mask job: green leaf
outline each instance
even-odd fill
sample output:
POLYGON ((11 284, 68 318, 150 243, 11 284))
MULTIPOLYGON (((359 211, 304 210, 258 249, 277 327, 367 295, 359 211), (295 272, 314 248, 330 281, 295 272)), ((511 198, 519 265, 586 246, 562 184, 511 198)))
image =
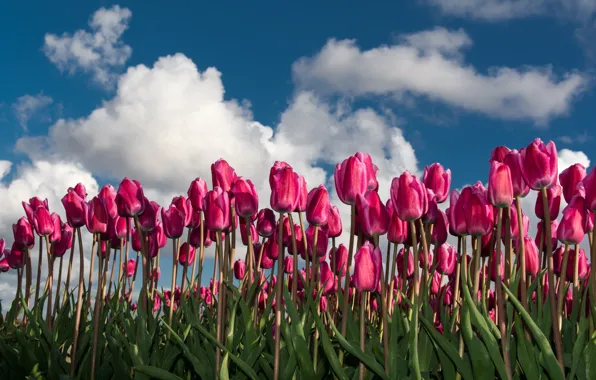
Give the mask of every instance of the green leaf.
POLYGON ((534 355, 533 354, 533 348, 532 341, 526 341, 524 334, 524 329, 518 314, 515 315, 517 353, 518 361, 527 379, 538 379, 540 376, 540 372, 534 355))
POLYGON ((205 367, 197 357, 192 354, 188 347, 184 342, 172 329, 166 322, 162 319, 163 326, 170 332, 170 338, 181 348, 184 355, 191 363, 196 373, 202 378, 210 378, 209 374, 205 371, 205 367))
POLYGON ((155 378, 161 380, 183 380, 183 379, 169 372, 156 367, 143 365, 141 366, 137 366, 133 368, 136 372, 139 372, 151 376, 151 378, 155 378))
POLYGON ((283 285, 284 297, 289 302, 286 302, 286 309, 291 319, 290 326, 293 332, 291 345, 293 343, 297 358, 297 359, 304 376, 308 378, 315 378, 316 374, 315 375, 312 359, 308 347, 307 342, 302 325, 301 325, 299 316, 288 292, 286 287, 283 285))
POLYGON ((575 342, 572 353, 572 361, 571 370, 569 374, 568 379, 570 380, 574 379, 582 354, 584 350, 586 337, 588 333, 588 320, 584 318, 580 322, 579 327, 579 331, 576 342, 575 342))
POLYGON ((586 346, 584 350, 584 354, 583 355, 586 366, 585 370, 586 378, 591 379, 596 378, 596 336, 592 336, 592 337, 586 346))

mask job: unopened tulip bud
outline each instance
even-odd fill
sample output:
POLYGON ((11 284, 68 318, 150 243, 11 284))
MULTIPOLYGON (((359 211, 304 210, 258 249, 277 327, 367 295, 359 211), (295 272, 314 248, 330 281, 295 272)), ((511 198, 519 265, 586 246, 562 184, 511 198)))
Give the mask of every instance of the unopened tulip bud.
POLYGON ((231 191, 234 196, 234 200, 236 212, 241 218, 249 218, 258 212, 258 203, 259 201, 257 192, 255 187, 251 180, 238 177, 234 183, 231 191))
POLYGON ((382 271, 382 255, 379 247, 375 248, 369 242, 365 242, 355 255, 354 274, 353 282, 356 289, 360 291, 374 291, 377 287, 382 271))
POLYGON ((525 180, 522 173, 522 160, 521 153, 516 150, 512 150, 503 158, 503 163, 509 167, 512 182, 513 192, 513 196, 525 197, 529 193, 530 189, 525 180))
POLYGON ((194 250, 196 249, 186 242, 185 242, 181 245, 179 253, 179 261, 180 265, 184 265, 189 266, 193 264, 194 262, 196 250, 194 250))
POLYGON ((543 188, 549 188, 556 184, 558 173, 558 157, 555 144, 551 141, 545 145, 541 139, 537 138, 521 151, 522 165, 522 174, 529 187, 534 190, 539 190, 543 188))
POLYGON ((426 189, 423 183, 416 177, 412 175, 409 171, 405 171, 401 176, 393 179, 390 190, 392 203, 399 218, 405 221, 413 221, 422 217, 428 209, 428 202, 426 189))
POLYGON ((269 180, 271 192, 270 202, 272 209, 280 213, 284 213, 293 212, 299 199, 300 183, 299 175, 295 173, 292 167, 288 164, 284 162, 276 161, 270 171, 269 180))
POLYGON ((214 189, 208 192, 205 198, 205 222, 208 229, 212 231, 223 231, 230 226, 230 202, 228 194, 223 188, 216 186, 214 189))
POLYGON ((366 164, 359 158, 355 156, 351 156, 336 166, 334 173, 334 178, 337 195, 343 203, 349 205, 354 205, 358 195, 363 195, 368 189, 368 176, 366 164))
POLYGON ((136 180, 131 180, 127 178, 122 180, 119 186, 115 200, 117 206, 118 214, 123 217, 133 217, 142 214, 145 208, 145 198, 142 186, 140 182, 136 180))
POLYGON ((389 215, 377 192, 373 191, 369 191, 363 195, 358 195, 356 205, 358 212, 358 219, 359 219, 362 232, 368 236, 376 236, 386 234, 389 226, 389 215))
POLYGON ((326 225, 328 220, 330 204, 329 199, 329 195, 324 185, 320 185, 319 187, 313 189, 309 192, 307 197, 306 218, 309 224, 317 226, 326 225))
POLYGON ((434 192, 436 202, 440 204, 444 202, 449 195, 449 191, 451 183, 451 173, 450 169, 445 170, 441 164, 437 163, 435 163, 425 167, 423 177, 423 182, 426 187, 434 192))
MULTIPOLYGON (((553 186, 547 189, 547 197, 550 220, 554 220, 558 218, 560 207, 562 191, 562 187, 558 184, 554 184, 553 186)), ((544 220, 544 210, 542 193, 539 191, 536 201, 535 208, 535 212, 536 216, 542 220, 544 220)))
POLYGON ((569 203, 575 194, 576 190, 578 184, 581 183, 586 176, 586 168, 581 164, 577 163, 572 165, 563 171, 559 174, 559 178, 562 189, 563 195, 566 202, 569 203))
POLYGON ((496 207, 502 208, 510 206, 513 201, 513 188, 510 169, 507 165, 494 161, 491 164, 490 169, 488 187, 488 196, 490 203, 496 207))

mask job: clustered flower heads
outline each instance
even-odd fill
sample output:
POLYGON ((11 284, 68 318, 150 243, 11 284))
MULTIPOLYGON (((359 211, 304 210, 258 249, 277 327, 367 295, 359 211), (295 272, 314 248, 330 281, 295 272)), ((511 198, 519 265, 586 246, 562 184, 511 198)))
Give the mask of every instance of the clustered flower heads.
MULTIPOLYGON (((97 272, 95 304, 91 315, 95 331, 101 328, 100 313, 115 298, 134 310, 163 314, 169 326, 176 321, 173 313, 185 308, 185 302, 199 302, 199 321, 215 316, 213 338, 226 345, 226 329, 229 325, 228 302, 240 296, 248 305, 255 325, 261 316, 271 321, 273 334, 274 379, 280 375, 281 320, 291 320, 286 309, 289 302, 302 311, 313 300, 327 330, 323 339, 347 334, 348 318, 358 319, 362 331, 378 326, 385 354, 381 368, 389 374, 389 339, 389 318, 400 312, 410 321, 411 343, 417 348, 419 324, 429 322, 437 333, 457 334, 465 328, 458 317, 452 327, 443 323, 462 311, 483 313, 501 336, 501 363, 494 366, 508 377, 516 370, 508 355, 507 327, 513 323, 505 310, 510 286, 515 282, 523 311, 530 314, 550 302, 555 364, 563 363, 560 318, 589 314, 596 286, 584 248, 578 246, 593 232, 596 207, 596 173, 576 164, 559 173, 556 145, 536 139, 524 149, 495 148, 488 163, 488 187, 480 181, 459 190, 451 189, 451 171, 436 163, 426 167, 421 179, 407 170, 392 180, 389 199, 380 199, 376 165, 368 154, 359 152, 335 166, 334 183, 339 200, 352 208, 349 230, 344 227, 338 208, 330 202, 329 190, 323 184, 310 184, 287 163, 276 161, 269 171, 270 208, 259 208, 260 199, 252 181, 239 175, 224 159, 211 164, 212 188, 200 177, 191 182, 187 193, 163 207, 147 198, 139 181, 124 178, 117 189, 107 184, 90 200, 82 183, 68 189, 62 200, 67 222, 51 211, 48 202, 35 197, 23 203, 25 215, 13 225, 13 244, 5 250, 5 241, 0 239, 0 273, 16 269, 19 281, 14 304, 29 308, 32 295, 34 308, 45 294, 47 309, 44 321, 50 329, 77 283, 74 337, 68 349, 71 369, 76 367, 83 302, 90 303, 95 264, 97 272), (83 227, 93 235, 94 254, 85 253, 79 243, 80 279, 71 279, 72 258, 83 227), (538 194, 534 212, 540 221, 536 238, 528 236, 529 220, 519 201, 532 190, 538 194), (172 243, 172 281, 168 288, 159 290, 160 260, 169 239, 172 243), (208 285, 203 286, 205 247, 215 246, 215 268, 208 285), (44 287, 38 270, 34 288, 31 261, 35 244, 40 244, 39 263, 49 269, 44 287), (70 263, 61 294, 62 264, 59 269, 57 290, 52 290, 55 260, 69 259, 70 263), (348 233, 349 245, 336 244, 336 238, 348 233), (234 278, 239 282, 238 293, 227 290, 234 278), (132 301, 135 282, 140 288, 139 300, 132 301), (431 321, 418 312, 430 307, 431 321), (245 249, 240 249, 236 242, 238 229, 245 249), (449 234, 457 239, 457 247, 447 242, 449 234), (581 310, 582 295, 591 283, 592 293, 585 295, 581 310), (84 257, 90 258, 90 268, 84 268, 84 257), (446 212, 438 205, 448 201, 446 212), (561 212, 561 195, 566 204, 561 212), (41 255, 44 244, 48 255, 41 255)), ((91 377, 95 377, 98 336, 93 335, 91 377)), ((213 346, 216 353, 215 374, 221 370, 223 351, 213 346)), ((408 371, 419 379, 420 368, 413 364, 408 371)), ((320 328, 317 324, 314 344, 318 348, 320 328)), ((319 361, 315 350, 314 368, 319 361)), ((367 369, 360 363, 361 375, 367 369)))

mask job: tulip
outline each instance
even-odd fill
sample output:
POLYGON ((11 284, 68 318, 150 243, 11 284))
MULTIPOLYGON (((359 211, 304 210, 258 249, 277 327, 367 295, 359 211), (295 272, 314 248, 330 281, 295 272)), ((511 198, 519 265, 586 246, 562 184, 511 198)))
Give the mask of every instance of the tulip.
POLYGON ((222 159, 220 159, 211 165, 212 181, 213 187, 220 187, 224 192, 230 192, 233 184, 237 178, 235 171, 228 163, 228 162, 222 159))
POLYGON ((351 156, 336 166, 334 173, 334 178, 337 195, 343 203, 349 205, 355 205, 356 201, 358 195, 363 195, 368 189, 368 176, 366 164, 356 156, 351 156))
MULTIPOLYGON (((118 214, 118 206, 116 202, 117 193, 115 188, 112 185, 108 184, 101 188, 100 193, 99 191, 98 197, 102 199, 106 205, 107 211, 108 209, 108 214, 111 218, 115 218, 118 214)), ((83 201, 86 197, 82 197, 83 201)))
POLYGON ((230 202, 228 194, 223 188, 216 186, 214 189, 208 192, 205 198, 205 222, 208 229, 212 231, 222 231, 230 227, 230 202))
POLYGON ((491 164, 490 169, 488 187, 488 198, 492 205, 500 208, 509 207, 513 202, 513 188, 510 169, 507 165, 494 161, 491 164))
POLYGON ((328 308, 328 304, 327 297, 323 295, 322 295, 319 302, 321 312, 326 312, 328 308))
POLYGON ((590 172, 582 181, 585 188, 585 192, 586 206, 591 212, 596 212, 596 170, 593 168, 590 172))
POLYGON ((423 182, 425 186, 433 191, 435 195, 437 204, 443 203, 449 195, 449 190, 451 182, 451 173, 450 169, 445 170, 441 164, 437 163, 435 163, 425 167, 423 177, 423 182))
POLYGON ((122 217, 134 217, 142 214, 145 209, 145 198, 142 186, 140 182, 136 180, 131 180, 127 177, 122 180, 119 186, 115 200, 118 210, 118 214, 122 217))
POLYGON ((10 267, 7 257, 2 258, 2 256, 0 256, 0 273, 4 273, 9 271, 10 267))
POLYGON ((22 205, 25 211, 27 218, 29 222, 32 226, 34 225, 33 216, 35 210, 39 207, 43 207, 47 209, 49 209, 48 203, 48 199, 42 200, 36 197, 34 197, 29 199, 29 203, 25 202, 22 202, 22 205))
POLYGON ((557 238, 563 243, 572 245, 581 243, 586 232, 585 230, 587 219, 587 211, 585 207, 585 200, 581 195, 577 195, 572 198, 570 202, 563 211, 563 216, 559 224, 557 231, 557 238))
MULTIPOLYGON (((559 213, 561 200, 562 188, 558 183, 547 189, 547 196, 550 220, 554 220, 557 219, 559 213)), ((544 211, 542 193, 540 192, 537 197, 535 207, 535 212, 536 216, 542 220, 544 220, 544 211)))
POLYGON ((237 280, 241 280, 245 277, 246 266, 245 262, 241 260, 237 260, 234 264, 233 270, 234 274, 234 276, 237 280))
POLYGON ((146 204, 144 211, 138 217, 139 225, 141 230, 145 232, 149 232, 153 230, 157 223, 161 207, 155 202, 151 201, 151 202, 146 198, 144 198, 145 206, 146 204))
POLYGON ((504 159, 505 156, 511 151, 508 147, 504 146, 496 146, 491 153, 491 157, 489 161, 490 163, 494 162, 498 162, 503 163, 504 159))
POLYGON ((438 217, 439 211, 437 201, 436 201, 434 192, 430 189, 426 188, 426 193, 427 191, 428 208, 426 212, 421 219, 424 224, 435 224, 438 217))
MULTIPOLYGON (((483 188, 482 184, 479 181, 476 185, 464 189, 465 192, 468 188, 470 192, 467 202, 464 206, 465 217, 468 234, 476 236, 483 236, 488 234, 492 229, 494 224, 493 215, 493 209, 486 196, 486 192, 483 188)), ((461 200, 462 196, 460 196, 460 202, 461 200)))
POLYGON ((127 262, 122 264, 123 271, 125 271, 127 279, 133 277, 136 269, 137 264, 135 260, 133 259, 129 259, 127 262))
MULTIPOLYGON (((586 254, 584 249, 580 247, 579 249, 578 266, 578 277, 581 281, 588 278, 588 267, 589 267, 586 254)), ((569 253, 568 265, 566 269, 567 271, 567 278, 573 279, 574 275, 574 267, 576 251, 574 250, 570 250, 569 253)))
POLYGON ((297 202, 300 189, 300 184, 299 175, 293 171, 291 166, 284 162, 276 161, 270 171, 269 181, 271 190, 270 202, 272 209, 280 213, 286 213, 294 211, 297 202))
POLYGON ((77 228, 81 227, 85 225, 85 220, 87 212, 87 204, 84 199, 77 194, 74 190, 70 189, 67 194, 63 197, 61 201, 65 210, 66 216, 68 222, 73 228, 77 228))
POLYGON ((293 257, 291 256, 286 256, 284 259, 284 273, 289 274, 293 273, 293 257))
POLYGON ((268 208, 265 208, 260 210, 257 216, 257 231, 260 237, 268 237, 272 236, 275 231, 276 221, 274 211, 268 208))
POLYGON ((353 156, 355 157, 365 164, 367 172, 367 190, 372 191, 377 191, 379 185, 377 179, 377 173, 379 169, 378 166, 373 163, 371 157, 368 153, 358 152, 353 156))
POLYGON ((60 239, 54 242, 52 250, 52 254, 56 257, 61 257, 65 254, 67 250, 71 248, 73 243, 73 229, 67 224, 62 224, 60 227, 60 239))
POLYGON ((163 230, 167 238, 174 239, 180 238, 183 235, 185 218, 181 211, 174 205, 170 205, 168 209, 163 209, 161 210, 163 230))
POLYGON ((193 209, 203 211, 204 209, 204 199, 208 191, 207 185, 205 181, 201 178, 197 178, 193 181, 192 181, 187 192, 188 198, 190 201, 193 209))
POLYGON ((47 208, 40 206, 34 212, 32 217, 33 219, 33 226, 38 235, 43 236, 47 236, 51 235, 54 229, 54 226, 51 215, 47 208))
MULTIPOLYGON (((268 239, 265 243, 264 252, 264 256, 266 256, 272 261, 277 259, 279 255, 279 249, 278 240, 275 234, 273 237, 268 239)), ((254 253, 257 253, 256 249, 254 253)))
POLYGON ((307 209, 308 189, 306 181, 303 176, 297 174, 298 182, 299 183, 298 190, 297 200, 296 205, 293 211, 296 212, 305 212, 307 209))
MULTIPOLYGON (((240 223, 241 226, 240 231, 241 238, 242 242, 245 246, 248 246, 249 242, 248 241, 248 237, 246 229, 246 221, 240 223)), ((256 228, 252 223, 248 222, 249 223, 249 227, 251 239, 252 242, 258 241, 259 239, 256 228)))
POLYGON ((436 246, 444 244, 447 240, 447 236, 449 225, 447 214, 442 211, 438 209, 438 217, 436 221, 432 230, 430 242, 436 246))
POLYGON ((317 226, 326 225, 328 221, 330 204, 329 199, 329 195, 325 186, 321 185, 319 187, 312 189, 307 195, 306 218, 309 224, 317 226))
POLYGON ((329 259, 332 264, 334 264, 333 269, 334 274, 342 277, 346 275, 347 262, 348 258, 348 251, 346 247, 341 243, 334 251, 332 247, 332 249, 329 253, 329 259))
MULTIPOLYGON (((526 267, 526 273, 535 277, 538 272, 540 264, 539 259, 538 248, 535 242, 532 238, 526 236, 524 239, 524 248, 526 267)), ((514 240, 515 245, 518 252, 520 251, 517 246, 518 242, 517 240, 514 240)), ((518 268, 521 261, 518 260, 518 268)))
POLYGON ((88 207, 87 220, 86 226, 90 233, 95 234, 99 233, 102 234, 107 232, 108 221, 109 217, 104 201, 100 198, 96 196, 88 203, 88 207))
MULTIPOLYGON (((510 236, 517 237, 519 233, 519 222, 517 216, 517 209, 514 203, 510 207, 510 236)), ((522 233, 524 237, 528 235, 530 221, 526 214, 522 210, 522 233)), ((501 237, 504 239, 506 235, 505 229, 503 228, 501 237)), ((503 212, 502 222, 503 220, 503 227, 505 224, 506 216, 503 212)))
POLYGON ((551 141, 545 145, 540 138, 536 138, 531 144, 521 151, 522 167, 522 174, 525 181, 532 190, 539 190, 543 188, 550 188, 556 184, 558 173, 558 158, 555 144, 551 141))
MULTIPOLYGON (((495 249, 492 254, 491 260, 489 262, 489 268, 490 277, 491 281, 496 281, 497 279, 497 252, 495 249)), ((503 280, 505 275, 505 264, 504 266, 505 261, 503 252, 500 252, 500 264, 501 262, 500 269, 500 274, 501 280, 503 280)))
POLYGON ((360 291, 374 291, 376 288, 381 276, 382 268, 382 255, 379 247, 375 248, 369 242, 365 242, 358 250, 354 257, 355 261, 353 283, 356 289, 360 291))
MULTIPOLYGON (((540 221, 537 225, 537 232, 536 236, 535 241, 538 247, 542 246, 544 251, 546 249, 546 236, 544 236, 544 230, 543 226, 545 221, 540 221), (540 242, 541 236, 543 243, 541 246, 540 242)), ((553 251, 557 248, 558 244, 557 233, 559 224, 557 220, 551 220, 551 235, 552 247, 553 251)))
POLYGON ((458 255, 455 248, 449 244, 443 244, 438 246, 436 254, 437 256, 437 266, 436 270, 440 273, 444 275, 451 275, 455 268, 457 261, 458 255))
POLYGON ((131 241, 132 249, 136 252, 140 252, 142 247, 140 238, 138 230, 134 227, 131 231, 131 241))
POLYGON ((15 242, 22 246, 26 246, 30 248, 33 247, 35 240, 33 233, 32 226, 25 217, 21 217, 16 224, 13 224, 13 234, 15 242))
MULTIPOLYGON (((318 230, 317 237, 316 255, 320 258, 325 256, 327 252, 328 244, 328 237, 323 230, 319 228, 318 230)), ((314 242, 315 230, 314 226, 310 226, 305 231, 306 235, 308 250, 309 257, 313 258, 313 250, 314 242)))
POLYGON ((22 268, 23 264, 23 247, 19 244, 14 241, 10 250, 11 251, 5 251, 5 254, 8 265, 13 269, 18 269, 22 268))
POLYGON ((363 195, 358 194, 356 205, 359 219, 362 232, 368 236, 376 236, 386 234, 389 226, 389 215, 377 192, 373 191, 368 191, 363 195))
POLYGON ((180 265, 187 266, 191 266, 194 262, 196 249, 186 242, 185 242, 180 246, 179 257, 179 261, 180 265))
POLYGON ((320 277, 319 279, 321 287, 324 289, 323 292, 324 295, 329 295, 335 291, 335 276, 331 269, 329 265, 325 260, 320 263, 320 277))
POLYGON ((451 235, 458 236, 467 235, 467 228, 464 209, 464 205, 467 203, 470 193, 469 187, 465 187, 461 195, 457 190, 453 190, 450 195, 450 207, 446 213, 448 217, 449 221, 449 230, 451 235))
POLYGON ((569 203, 576 191, 577 185, 582 182, 586 175, 586 168, 581 164, 577 163, 572 165, 559 174, 560 185, 562 185, 563 195, 566 202, 569 203))
POLYGON ((390 192, 395 211, 399 218, 405 221, 413 221, 422 217, 428 209, 428 202, 426 189, 423 183, 416 177, 411 175, 409 171, 405 171, 401 176, 393 179, 391 186, 390 192))
POLYGON ((513 190, 514 197, 524 197, 528 194, 530 189, 525 180, 522 173, 522 160, 521 153, 516 150, 513 150, 504 156, 503 163, 509 167, 513 190))
POLYGON ((184 217, 184 226, 188 226, 191 224, 193 215, 193 209, 190 200, 182 196, 178 196, 173 198, 171 205, 175 206, 180 212, 184 217))
POLYGON ((234 196, 235 210, 238 215, 243 218, 249 218, 258 212, 258 195, 255 187, 251 180, 244 179, 243 177, 237 177, 237 178, 232 187, 231 191, 234 196))
POLYGON ((339 210, 336 206, 330 205, 328 215, 327 222, 326 227, 327 225, 327 235, 331 238, 339 237, 342 233, 342 225, 341 216, 339 210))
POLYGON ((442 279, 442 275, 438 272, 434 272, 431 284, 430 293, 434 295, 435 295, 439 293, 442 279))
POLYGON ((391 199, 386 202, 386 209, 389 216, 389 220, 387 236, 388 241, 395 244, 403 244, 408 238, 408 224, 406 221, 402 221, 397 215, 391 199))
MULTIPOLYGON (((399 275, 403 275, 404 271, 404 262, 406 258, 405 254, 405 250, 402 248, 399 252, 396 258, 396 263, 399 275)), ((407 270, 406 274, 407 278, 411 278, 413 275, 415 270, 414 259, 412 254, 410 250, 408 250, 407 255, 407 270)))

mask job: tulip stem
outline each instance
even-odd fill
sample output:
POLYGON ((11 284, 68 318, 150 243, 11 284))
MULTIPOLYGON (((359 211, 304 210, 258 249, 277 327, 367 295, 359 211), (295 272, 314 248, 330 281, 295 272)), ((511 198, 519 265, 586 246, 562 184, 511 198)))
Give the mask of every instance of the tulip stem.
MULTIPOLYGON (((217 307, 217 320, 216 335, 217 339, 221 344, 221 338, 223 301, 223 291, 222 286, 224 275, 224 259, 223 261, 222 232, 217 230, 216 235, 217 263, 219 270, 219 274, 218 293, 219 297, 217 307)), ((217 347, 216 353, 215 379, 219 378, 220 365, 221 361, 221 350, 217 347)), ((213 282, 214 290, 216 281, 214 275, 213 282)), ((213 290, 213 296, 215 296, 215 292, 213 290)))
POLYGON ((34 303, 34 309, 37 305, 39 300, 39 296, 40 288, 42 264, 43 260, 42 261, 43 255, 42 257, 43 250, 42 252, 43 243, 42 236, 39 236, 39 254, 37 272, 37 276, 36 287, 34 303))
POLYGON ((70 253, 69 264, 67 274, 67 279, 66 279, 64 295, 62 303, 63 307, 65 305, 68 299, 69 289, 71 277, 73 263, 75 244, 76 246, 76 235, 73 231, 73 241, 70 249, 70 253))
MULTIPOLYGON (((31 288, 32 276, 31 257, 29 247, 25 246, 24 249, 25 257, 24 261, 26 265, 26 270, 25 293, 25 300, 28 309, 30 305, 31 288)), ((23 318, 23 324, 26 325, 26 314, 23 318)), ((74 246, 74 241, 73 244, 74 246)))
MULTIPOLYGON (((101 251, 101 243, 97 245, 98 263, 98 280, 95 303, 95 307, 93 321, 93 336, 92 353, 91 370, 91 374, 90 379, 95 379, 96 356, 97 354, 97 345, 99 325, 99 317, 102 300, 101 302, 102 295, 101 293, 103 286, 102 287, 103 275, 103 260, 104 262, 103 254, 101 251)), ((99 240, 99 234, 96 239, 99 240)), ((88 291, 91 292, 91 289, 88 291)), ((108 255, 109 258, 109 252, 108 255)))
MULTIPOLYGON (((592 266, 590 274, 590 278, 587 283, 591 282, 591 289, 592 295, 591 299, 594 303, 596 300, 596 268, 593 263, 596 263, 596 236, 593 235, 596 228, 593 232, 589 232, 588 235, 590 242, 591 260, 592 266)), ((594 213, 594 223, 596 223, 596 213, 594 213)), ((592 308, 590 308, 589 313, 592 314, 592 308)), ((596 316, 592 315, 592 322, 596 316)))
POLYGON ((298 212, 300 228, 301 228, 301 232, 303 239, 302 238, 303 244, 304 253, 306 260, 306 265, 305 269, 306 279, 305 277, 307 287, 311 286, 310 285, 310 259, 308 253, 307 241, 306 237, 302 212, 298 212))
MULTIPOLYGON (((81 315, 83 295, 84 281, 84 257, 82 239, 81 234, 80 227, 76 227, 76 231, 79 243, 79 280, 78 289, 77 306, 75 316, 75 321, 73 337, 73 346, 72 344, 70 363, 71 363, 70 372, 71 377, 74 377, 76 368, 76 359, 77 347, 79 335, 79 330, 81 315)), ((93 244, 95 244, 95 235, 93 239, 93 244)), ((74 240, 73 243, 74 246, 74 240)))
MULTIPOLYGON (((556 318, 552 317, 554 321, 556 319, 558 325, 558 329, 561 330, 562 328, 562 319, 563 303, 566 297, 567 292, 565 288, 566 282, 568 261, 569 255, 569 244, 565 243, 564 253, 561 268, 560 280, 559 285, 557 291, 558 296, 557 301, 557 311, 556 318)), ((578 252, 576 250, 575 255, 578 256, 578 252)))
POLYGON ((557 359, 564 373, 563 353, 561 338, 561 333, 559 326, 558 319, 554 317, 557 315, 555 293, 554 260, 553 262, 552 247, 552 240, 550 214, 548 203, 547 188, 542 188, 541 193, 543 202, 545 234, 546 240, 546 248, 547 266, 549 286, 549 293, 550 307, 552 318, 553 337, 555 345, 557 359))
MULTIPOLYGON (((292 273, 293 271, 292 292, 292 298, 297 306, 298 302, 297 295, 298 271, 298 263, 297 246, 295 233, 294 224, 292 216, 292 213, 288 213, 288 216, 291 228, 292 250, 293 264, 292 273)), ((333 238, 333 242, 335 242, 335 238, 333 238)))
POLYGON ((109 300, 111 292, 113 280, 115 270, 116 258, 117 251, 115 248, 113 256, 113 260, 111 270, 110 276, 108 284, 108 289, 107 294, 109 300))
POLYGON ((251 287, 254 268, 254 258, 252 237, 250 228, 251 224, 250 218, 245 218, 245 224, 247 240, 247 245, 248 245, 246 261, 248 265, 248 270, 245 271, 243 279, 243 283, 246 283, 246 286, 242 288, 247 292, 244 294, 244 298, 246 298, 251 287))
MULTIPOLYGON (((173 258, 172 275, 171 288, 170 303, 168 321, 168 325, 172 325, 173 312, 174 306, 175 290, 177 275, 178 256, 179 244, 179 238, 173 238, 173 258)), ((169 337, 171 334, 171 329, 168 335, 169 337)))
POLYGON ((60 303, 59 301, 60 297, 61 285, 63 266, 63 256, 60 256, 59 260, 58 281, 57 280, 56 298, 54 308, 52 312, 52 320, 54 319, 58 311, 60 303))
POLYGON ((525 310, 529 312, 529 308, 527 296, 527 274, 526 259, 524 237, 523 218, 521 200, 519 195, 515 197, 517 215, 518 229, 518 258, 520 262, 520 267, 521 273, 519 286, 520 284, 521 298, 522 304, 525 310))
MULTIPOLYGON (((349 299, 350 277, 350 273, 352 262, 352 258, 354 246, 354 235, 356 212, 355 204, 351 204, 351 219, 349 241, 349 246, 345 280, 344 284, 343 297, 342 316, 341 333, 344 337, 346 335, 348 318, 349 299)), ((339 352, 339 359, 340 365, 343 365, 344 351, 340 349, 339 352)), ((306 256, 308 257, 308 253, 306 256)))
MULTIPOLYGON (((506 334, 506 318, 504 306, 502 283, 502 279, 501 275, 502 271, 501 248, 500 239, 502 227, 502 221, 503 209, 499 207, 498 211, 496 235, 496 267, 497 271, 496 278, 496 290, 498 321, 499 328, 501 336, 501 344, 503 356, 507 377, 510 380, 512 377, 508 346, 508 340, 506 334)), ((523 245, 523 241, 519 243, 523 245)), ((519 217, 517 221, 521 220, 519 217)))
MULTIPOLYGON (((419 366, 418 345, 418 325, 419 303, 420 286, 419 285, 419 271, 416 267, 420 260, 420 251, 417 242, 415 221, 409 221, 412 244, 414 251, 414 263, 415 267, 412 294, 413 304, 410 309, 411 313, 410 347, 409 366, 413 376, 416 380, 420 380, 422 379, 419 366)), ((421 231, 421 235, 423 235, 423 231, 421 231)))
MULTIPOLYGON (((319 226, 317 224, 314 228, 313 247, 311 248, 312 252, 314 267, 314 282, 315 288, 318 292, 320 286, 319 271, 318 243, 319 226)), ((319 333, 318 329, 315 329, 314 334, 313 341, 313 345, 314 349, 313 366, 315 373, 316 373, 318 361, 318 343, 319 333)), ((320 302, 317 302, 317 315, 320 315, 320 302)), ((307 254, 308 257, 308 251, 307 254)))
POLYGON ((279 380, 280 364, 280 349, 281 311, 283 307, 282 300, 282 288, 284 280, 283 275, 283 265, 281 264, 284 260, 283 237, 283 213, 280 212, 278 232, 278 242, 279 252, 277 262, 278 275, 277 277, 275 301, 276 299, 275 322, 275 340, 274 363, 274 380, 279 380))
POLYGON ((101 247, 101 242, 100 244, 99 239, 94 233, 94 238, 91 251, 91 260, 89 276, 88 283, 88 291, 86 295, 86 301, 85 301, 87 305, 90 303, 90 299, 92 290, 93 277, 95 258, 95 252, 96 244, 99 244, 101 247))
MULTIPOLYGON (((365 325, 365 304, 366 294, 363 290, 360 295, 360 348, 362 352, 365 352, 365 338, 366 334, 365 325)), ((366 373, 366 369, 364 363, 360 361, 359 368, 359 380, 364 380, 366 373)))
MULTIPOLYGON (((381 303, 382 319, 381 317, 382 325, 382 331, 384 354, 384 361, 385 373, 389 376, 389 338, 387 310, 388 306, 386 302, 387 294, 388 271, 389 267, 390 251, 391 243, 388 243, 387 256, 386 266, 387 268, 385 277, 385 281, 381 277, 381 303)), ((378 246, 378 240, 379 236, 377 234, 375 237, 375 245, 378 246)))

